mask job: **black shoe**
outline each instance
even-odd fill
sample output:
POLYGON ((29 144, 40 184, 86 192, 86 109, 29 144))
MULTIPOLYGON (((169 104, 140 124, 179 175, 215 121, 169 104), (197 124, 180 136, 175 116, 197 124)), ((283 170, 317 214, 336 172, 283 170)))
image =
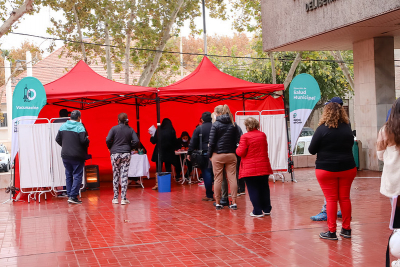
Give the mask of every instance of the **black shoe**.
POLYGON ((334 240, 338 240, 336 233, 337 232, 333 232, 327 231, 328 232, 323 232, 319 234, 320 238, 325 239, 334 240))
POLYGON ((233 204, 228 207, 233 210, 237 210, 237 204, 233 204))
MULTIPOLYGON (((227 203, 228 202, 224 202, 220 201, 220 205, 225 206, 229 206, 229 202, 227 203)), ((216 202, 214 202, 213 205, 216 206, 216 202)))
POLYGON ((77 197, 71 197, 68 199, 68 203, 77 204, 82 204, 82 200, 81 202, 77 197))
POLYGON ((349 230, 342 228, 341 231, 340 235, 345 238, 351 238, 351 229, 349 230))
POLYGON ((225 207, 219 204, 217 204, 215 205, 216 209, 217 210, 221 210, 225 207))
POLYGON ((59 197, 68 197, 67 193, 65 192, 61 192, 63 193, 60 193, 56 196, 59 197))

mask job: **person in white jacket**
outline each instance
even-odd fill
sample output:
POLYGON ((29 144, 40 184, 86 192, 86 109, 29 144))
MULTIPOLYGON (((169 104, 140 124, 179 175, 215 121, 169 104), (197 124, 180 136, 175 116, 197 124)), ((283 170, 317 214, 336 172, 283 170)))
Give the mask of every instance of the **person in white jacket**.
POLYGON ((380 193, 386 196, 391 198, 395 196, 400 195, 400 154, 400 99, 397 99, 395 103, 393 104, 391 112, 387 121, 384 125, 380 130, 378 134, 377 145, 377 153, 378 159, 384 162, 383 172, 382 173, 381 182, 380 193))

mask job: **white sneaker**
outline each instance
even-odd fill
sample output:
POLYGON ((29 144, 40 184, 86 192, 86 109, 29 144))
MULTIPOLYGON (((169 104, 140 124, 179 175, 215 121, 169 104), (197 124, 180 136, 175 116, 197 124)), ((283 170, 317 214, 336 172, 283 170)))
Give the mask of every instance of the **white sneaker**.
POLYGON ((254 215, 252 211, 250 214, 251 217, 263 217, 264 215, 265 214, 258 215, 254 215))
POLYGON ((118 199, 113 199, 112 202, 114 204, 118 204, 119 203, 118 199))
POLYGON ((263 215, 267 216, 271 214, 269 213, 267 213, 263 212, 263 215))
POLYGON ((121 205, 125 205, 130 203, 130 201, 126 199, 124 200, 123 198, 121 201, 121 205))

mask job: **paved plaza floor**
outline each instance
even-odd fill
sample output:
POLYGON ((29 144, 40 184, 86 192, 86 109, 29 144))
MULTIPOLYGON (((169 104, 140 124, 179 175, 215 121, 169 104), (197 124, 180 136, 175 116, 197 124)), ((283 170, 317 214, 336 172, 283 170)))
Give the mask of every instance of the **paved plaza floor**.
MULTIPOLYGON (((112 204, 112 192, 111 183, 103 183, 99 191, 87 191, 82 194, 83 205, 68 204, 66 199, 52 198, 38 203, 34 201, 0 205, 0 266, 186 266, 384 266, 386 248, 389 235, 390 201, 379 193, 380 178, 380 172, 361 171, 353 184, 351 196, 353 205, 352 222, 353 236, 351 240, 341 238, 337 241, 321 240, 317 234, 327 230, 326 222, 312 222, 309 217, 318 213, 323 203, 323 196, 312 169, 300 169, 295 171, 298 183, 270 182, 272 205, 271 217, 255 218, 249 216, 252 206, 247 194, 238 198, 238 210, 233 211, 226 208, 217 212, 211 202, 200 201, 205 195, 205 188, 196 184, 182 185, 173 182, 172 193, 161 193, 151 190, 155 179, 145 180, 145 189, 130 187, 127 194, 131 204, 125 206, 112 204)), ((0 194, 0 200, 7 199, 3 189, 0 194)), ((338 220, 338 232, 342 225, 338 220)))

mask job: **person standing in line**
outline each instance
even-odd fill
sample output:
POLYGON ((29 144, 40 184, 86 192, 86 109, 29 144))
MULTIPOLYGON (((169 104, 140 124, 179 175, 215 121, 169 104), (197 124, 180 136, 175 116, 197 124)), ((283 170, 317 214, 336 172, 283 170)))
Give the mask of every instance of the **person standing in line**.
MULTIPOLYGON (((69 120, 69 116, 70 114, 67 109, 60 109, 59 114, 59 118, 54 120, 53 123, 64 123, 69 120)), ((58 197, 68 197, 68 195, 66 191, 66 186, 63 186, 62 189, 63 191, 58 193, 57 196, 58 197)))
MULTIPOLYGON (((327 221, 327 213, 326 204, 326 200, 324 197, 324 203, 322 207, 321 212, 318 214, 310 217, 311 220, 314 221, 327 221)), ((329 100, 326 104, 331 103, 337 103, 341 106, 343 106, 343 100, 339 97, 333 97, 333 98, 329 100)), ((342 218, 342 214, 340 210, 339 210, 337 214, 337 216, 338 218, 342 218)))
MULTIPOLYGON (((225 206, 229 206, 229 189, 227 180, 226 176, 226 172, 224 169, 223 174, 223 179, 221 185, 221 196, 220 205, 225 206)), ((212 123, 215 123, 216 121, 217 115, 216 117, 215 113, 214 111, 211 115, 212 119, 212 123)), ((212 169, 212 164, 210 160, 210 166, 212 169)), ((216 208, 216 202, 215 202, 213 204, 216 208)))
POLYGON ((191 160, 191 155, 194 150, 202 150, 204 159, 203 166, 200 166, 201 171, 206 191, 206 196, 201 200, 206 201, 213 201, 214 199, 212 187, 213 181, 213 174, 211 165, 207 156, 208 147, 209 141, 209 137, 212 125, 211 120, 212 122, 211 113, 209 112, 203 112, 201 120, 202 123, 194 130, 191 141, 190 140, 187 158, 189 160, 191 160), (200 138, 202 143, 202 147, 200 147, 200 138))
MULTIPOLYGON (((164 163, 166 172, 172 172, 172 165, 176 163, 175 150, 177 142, 176 133, 174 128, 170 119, 164 118, 159 129, 160 132, 158 137, 158 129, 155 133, 150 139, 151 143, 156 145, 153 152, 152 158, 152 162, 156 162, 157 170, 158 172, 158 157, 159 137, 160 139, 161 146, 160 148, 161 170, 164 163)), ((158 189, 158 181, 156 181, 156 185, 151 189, 156 190, 158 189)))
POLYGON ((214 110, 217 117, 216 122, 212 125, 210 133, 209 141, 208 156, 211 160, 214 174, 214 190, 216 202, 216 209, 219 210, 223 208, 220 202, 221 200, 221 185, 223 178, 223 171, 226 170, 227 178, 229 182, 231 191, 232 203, 229 207, 231 209, 236 210, 237 206, 236 202, 237 194, 236 167, 237 161, 235 151, 240 137, 238 127, 234 121, 232 113, 227 105, 219 105, 214 110))
MULTIPOLYGON (((400 119, 400 99, 397 99, 390 110, 386 122, 379 132, 376 146, 378 159, 384 162, 381 180, 380 193, 387 197, 389 197, 392 205, 397 205, 398 201, 394 202, 393 198, 400 195, 400 119)), ((392 262, 392 266, 400 266, 400 259, 392 262)), ((396 216, 397 214, 397 208, 396 210, 396 216)), ((394 231, 399 231, 395 229, 394 231)))
POLYGON ((343 222, 340 235, 345 238, 351 238, 351 229, 350 225, 351 219, 351 204, 350 195, 351 185, 357 173, 356 167, 352 151, 354 140, 348 117, 345 110, 340 104, 333 102, 328 102, 325 106, 319 125, 312 138, 309 148, 309 152, 313 155, 317 154, 316 165, 316 176, 327 202, 327 221, 329 230, 319 234, 320 238, 332 240, 337 240, 336 230, 337 210, 337 202, 339 202, 342 213, 343 222))
POLYGON ((271 209, 272 209, 271 205, 269 183, 269 175, 273 174, 268 154, 268 146, 266 134, 260 131, 259 130, 259 123, 255 118, 249 117, 244 122, 247 132, 241 137, 239 145, 235 152, 241 159, 240 170, 239 175, 239 179, 244 180, 247 185, 250 199, 253 205, 253 210, 249 215, 253 217, 262 217, 265 215, 270 215, 271 209))
POLYGON ((79 110, 75 110, 71 112, 70 119, 61 126, 56 137, 56 141, 62 148, 61 155, 65 169, 66 179, 66 188, 68 196, 68 203, 76 204, 80 204, 83 202, 78 199, 79 192, 82 181, 84 164, 87 156, 87 149, 89 145, 89 140, 85 129, 81 122, 81 114, 79 110))
POLYGON ((120 113, 118 116, 118 125, 112 127, 108 134, 106 138, 106 143, 111 155, 111 160, 113 171, 113 186, 114 196, 112 202, 114 204, 118 204, 119 186, 120 180, 121 178, 121 205, 125 205, 130 203, 126 196, 127 189, 128 183, 128 172, 130 164, 131 156, 131 150, 137 146, 139 142, 137 135, 133 129, 128 125, 128 117, 126 113, 120 113))
POLYGON ((400 195, 400 97, 394 103, 387 121, 378 133, 377 144, 376 146, 378 159, 384 162, 381 180, 380 193, 390 198, 400 195))

